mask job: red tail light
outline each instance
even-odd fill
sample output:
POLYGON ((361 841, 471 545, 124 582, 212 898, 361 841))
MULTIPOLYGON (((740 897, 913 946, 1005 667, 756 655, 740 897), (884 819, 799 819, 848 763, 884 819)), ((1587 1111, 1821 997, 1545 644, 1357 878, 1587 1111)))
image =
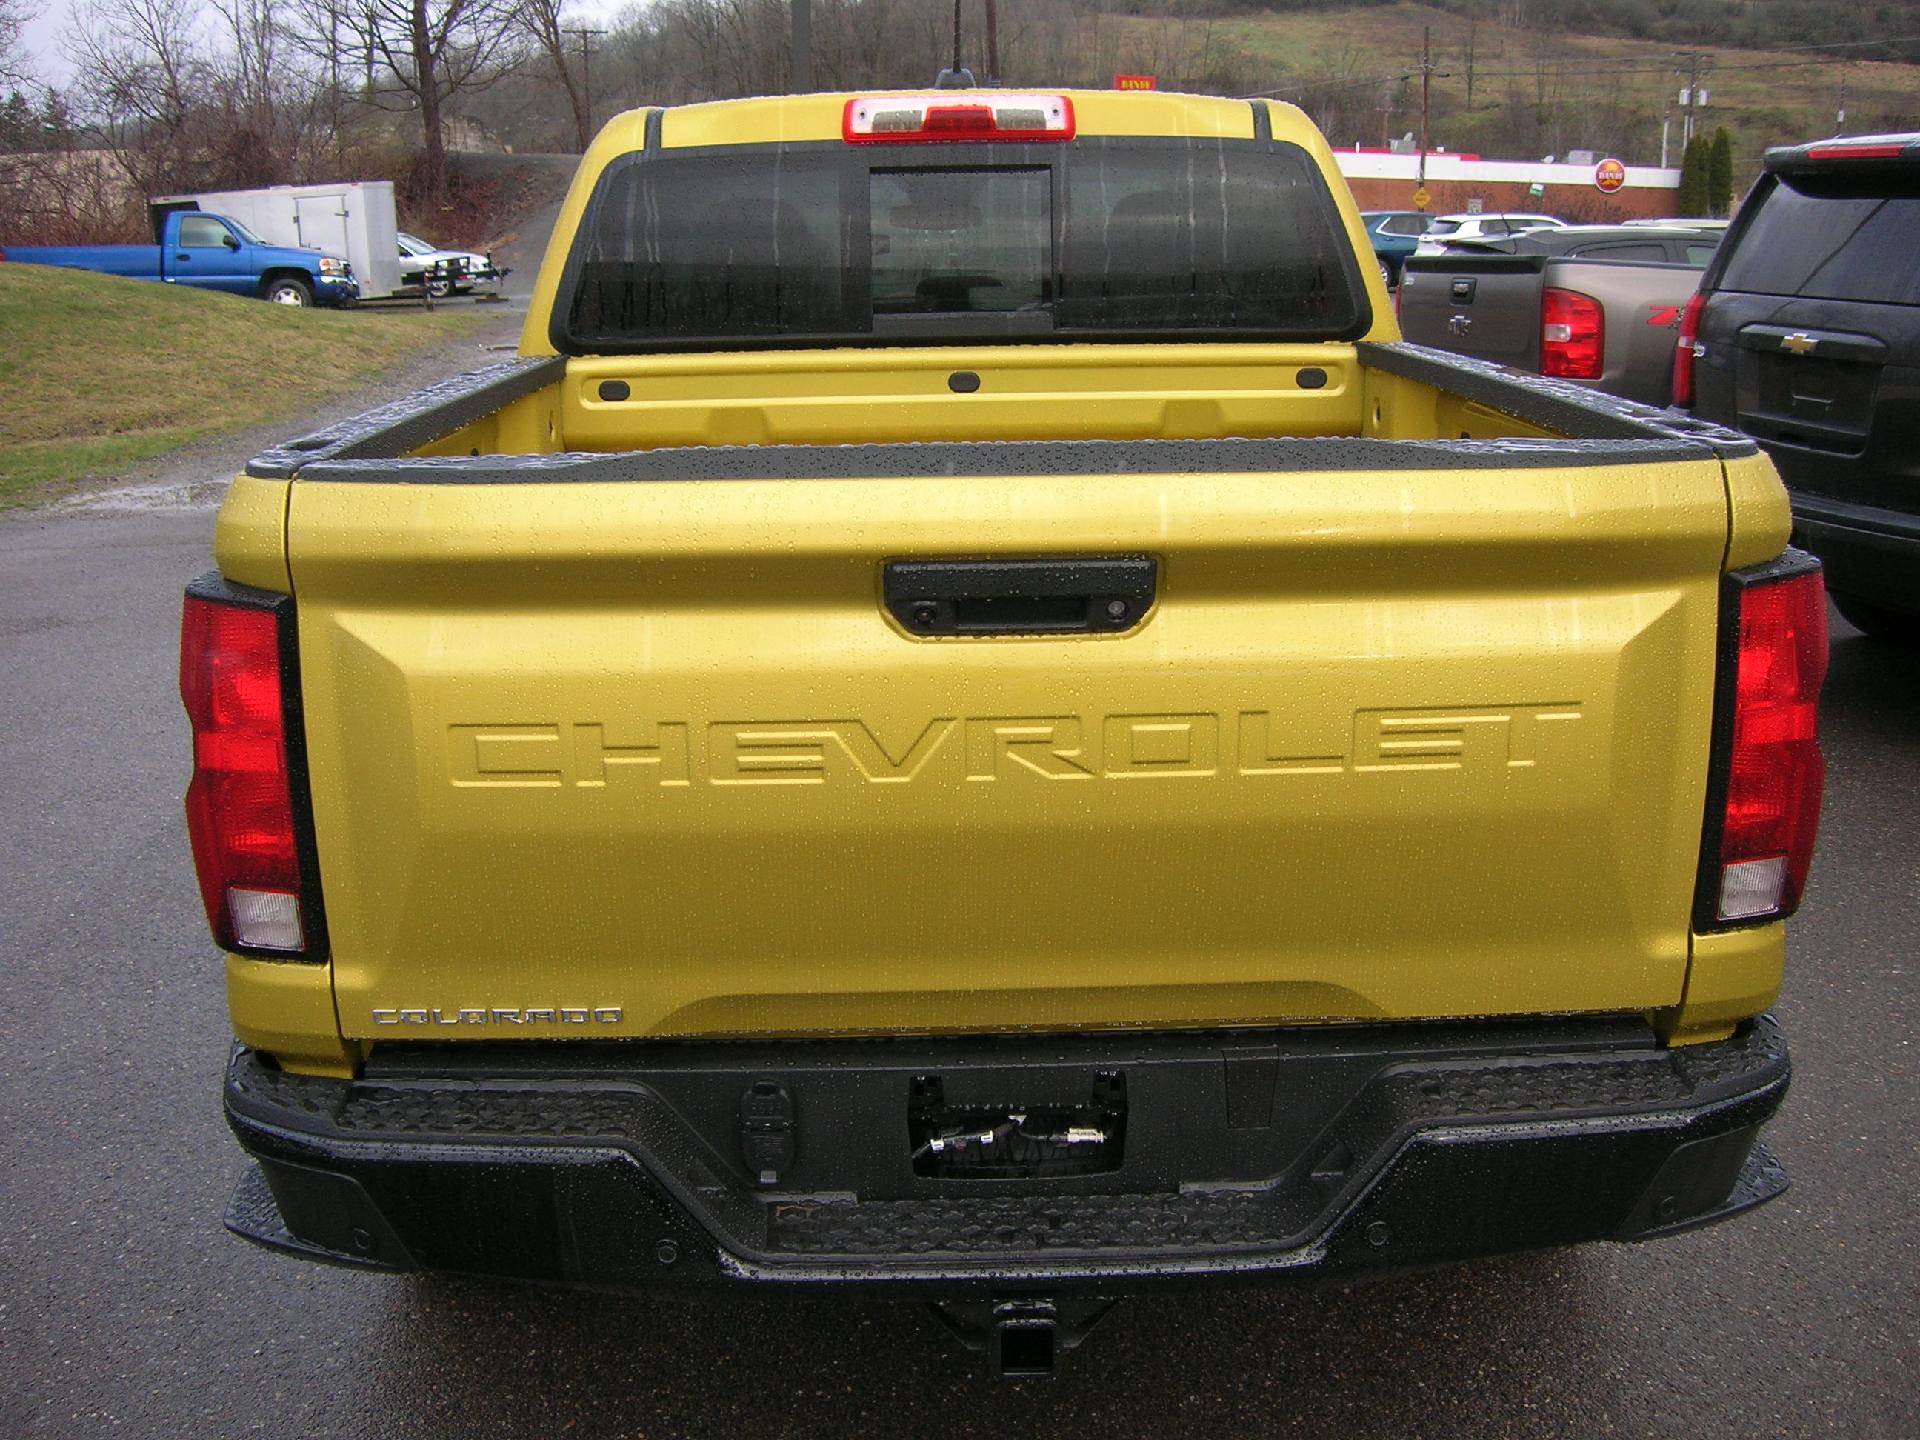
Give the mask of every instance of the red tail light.
POLYGON ((190 586, 182 615, 180 691, 193 731, 194 773, 185 799, 189 836, 208 921, 221 947, 291 957, 313 953, 319 940, 317 902, 303 870, 289 738, 286 658, 291 646, 291 601, 286 597, 229 585, 215 574, 190 586))
POLYGON ((1601 303, 1583 293, 1549 287, 1543 292, 1541 355, 1542 375, 1575 379, 1600 379, 1603 373, 1605 324, 1601 303))
POLYGON ((1677 407, 1691 407, 1694 403, 1694 367, 1698 354, 1698 333, 1706 297, 1704 292, 1696 292, 1688 301, 1682 314, 1673 365, 1671 394, 1672 404, 1677 407))
POLYGON ((1806 159, 1813 161, 1821 161, 1900 158, 1907 147, 1902 143, 1863 143, 1859 144, 1840 144, 1811 147, 1806 153, 1806 159))
POLYGON ((1703 871, 1701 918, 1708 926, 1784 918, 1799 905, 1817 831, 1824 773, 1817 735, 1817 706, 1827 666, 1828 642, 1824 588, 1817 561, 1791 550, 1782 561, 1745 577, 1730 577, 1730 612, 1722 623, 1735 628, 1723 643, 1723 665, 1730 655, 1735 672, 1721 693, 1717 737, 1724 749, 1725 779, 1717 814, 1718 844, 1703 871))
POLYGON ((893 143, 975 141, 1012 142, 1062 142, 1074 139, 1076 124, 1071 98, 1060 94, 992 94, 961 100, 952 91, 937 94, 860 97, 847 101, 843 113, 843 139, 848 143, 893 143))

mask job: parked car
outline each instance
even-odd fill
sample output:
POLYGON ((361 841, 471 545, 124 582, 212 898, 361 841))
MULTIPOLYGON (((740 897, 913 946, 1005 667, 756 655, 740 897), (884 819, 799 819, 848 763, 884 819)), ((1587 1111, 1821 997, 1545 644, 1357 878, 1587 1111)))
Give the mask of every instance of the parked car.
POLYGON ((235 218, 202 212, 174 211, 161 216, 158 227, 159 245, 24 247, 9 246, 0 250, 0 260, 78 269, 262 298, 277 303, 295 306, 352 304, 360 295, 351 267, 345 260, 313 250, 271 246, 235 218))
POLYGON ((1422 211, 1363 211, 1361 217, 1368 232, 1374 253, 1382 268, 1382 273, 1390 288, 1400 284, 1402 263, 1415 252, 1419 238, 1433 222, 1433 217, 1422 211))
POLYGON ((1442 241, 1442 253, 1408 259, 1397 303, 1406 339, 1577 383, 1651 404, 1665 404, 1671 380, 1672 348, 1681 314, 1720 238, 1713 231, 1614 226, 1562 226, 1496 239, 1442 241))
POLYGON ((1753 435, 1772 457, 1790 491, 1797 542, 1825 560, 1834 604, 1851 623, 1876 636, 1920 644, 1920 133, 1829 140, 1767 151, 1763 171, 1684 316, 1673 373, 1673 402, 1753 435))
POLYGON ((194 734, 188 825, 235 1032, 224 1103, 250 1166, 227 1224, 277 1251, 374 1270, 444 1269, 600 1287, 926 1299, 1005 1374, 1048 1373, 1120 1290, 1401 1268, 1593 1239, 1648 1240, 1741 1214, 1786 1187, 1760 1136, 1790 1080, 1773 1002, 1817 824, 1824 611, 1817 560, 1786 548, 1787 499, 1762 454, 1737 433, 1401 341, 1349 192, 1323 139, 1293 106, 1177 94, 937 92, 774 97, 620 115, 590 149, 551 239, 518 357, 274 446, 230 487, 211 572, 188 589, 179 675, 194 734))
POLYGON ((1569 223, 1553 216, 1513 212, 1483 214, 1463 213, 1435 217, 1417 243, 1415 254, 1438 253, 1444 240, 1498 238, 1538 229, 1564 227, 1569 223))
POLYGON ((398 250, 410 271, 416 266, 426 272, 425 284, 431 295, 463 294, 482 289, 497 292, 510 270, 495 266, 490 254, 439 248, 408 232, 397 232, 398 250))

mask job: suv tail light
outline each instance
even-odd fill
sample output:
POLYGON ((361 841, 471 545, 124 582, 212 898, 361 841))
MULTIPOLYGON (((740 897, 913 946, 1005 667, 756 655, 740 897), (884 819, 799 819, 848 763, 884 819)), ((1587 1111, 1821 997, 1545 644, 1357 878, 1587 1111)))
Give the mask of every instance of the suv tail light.
POLYGON ((964 98, 965 92, 948 91, 933 95, 857 97, 848 101, 843 112, 843 139, 848 143, 971 142, 1063 142, 1073 140, 1076 130, 1072 101, 1062 94, 995 94, 964 98))
POLYGON ((1844 143, 1810 147, 1806 152, 1806 158, 1811 161, 1826 161, 1901 158, 1907 147, 1904 142, 1884 143, 1844 143))
POLYGON ((1549 287, 1543 293, 1541 349, 1541 373, 1546 376, 1576 379, 1599 379, 1603 375, 1605 324, 1600 302, 1583 293, 1549 287))
POLYGON ((1817 707, 1827 665, 1828 641, 1824 588, 1818 560, 1791 549, 1776 563, 1727 576, 1715 724, 1715 755, 1696 920, 1702 929, 1787 917, 1799 905, 1818 826, 1824 767, 1817 737, 1817 707))
POLYGON ((1682 313, 1673 366, 1671 392, 1672 405, 1689 409, 1694 403, 1694 365, 1699 353, 1698 338, 1701 317, 1706 299, 1705 291, 1698 291, 1689 299, 1682 313))
POLYGON ((228 583, 213 573, 189 586, 182 613, 180 691, 193 731, 194 772, 185 798, 189 836, 209 925, 222 948, 283 958, 320 958, 324 953, 317 880, 311 850, 298 711, 291 598, 228 583))

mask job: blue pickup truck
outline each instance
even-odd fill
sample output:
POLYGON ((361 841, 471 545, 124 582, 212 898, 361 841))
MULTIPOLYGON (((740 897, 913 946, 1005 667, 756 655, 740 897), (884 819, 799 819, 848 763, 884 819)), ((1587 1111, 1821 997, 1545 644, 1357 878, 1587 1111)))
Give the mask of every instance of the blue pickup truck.
POLYGON ((350 305, 360 297, 350 264, 343 259, 312 250, 269 245, 234 218, 195 211, 174 211, 158 218, 160 244, 56 247, 4 247, 0 260, 86 270, 257 297, 284 305, 350 305))

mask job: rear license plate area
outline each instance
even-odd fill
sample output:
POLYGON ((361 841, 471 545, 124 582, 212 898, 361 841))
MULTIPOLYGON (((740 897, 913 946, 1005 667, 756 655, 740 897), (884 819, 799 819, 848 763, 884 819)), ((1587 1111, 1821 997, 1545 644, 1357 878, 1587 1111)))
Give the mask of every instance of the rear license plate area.
POLYGON ((1859 362, 1787 355, 1757 354, 1749 357, 1756 370, 1754 389, 1741 417, 1743 427, 1759 437, 1839 453, 1857 453, 1864 445, 1872 422, 1879 367, 1859 362))
POLYGON ((908 1122, 914 1174, 925 1178, 1000 1180, 1046 1179, 1107 1173, 1118 1169, 1123 1160, 1127 1109, 1124 1073, 1103 1070, 1093 1076, 1084 1101, 950 1102, 946 1078, 939 1075, 918 1075, 911 1082, 908 1122))

